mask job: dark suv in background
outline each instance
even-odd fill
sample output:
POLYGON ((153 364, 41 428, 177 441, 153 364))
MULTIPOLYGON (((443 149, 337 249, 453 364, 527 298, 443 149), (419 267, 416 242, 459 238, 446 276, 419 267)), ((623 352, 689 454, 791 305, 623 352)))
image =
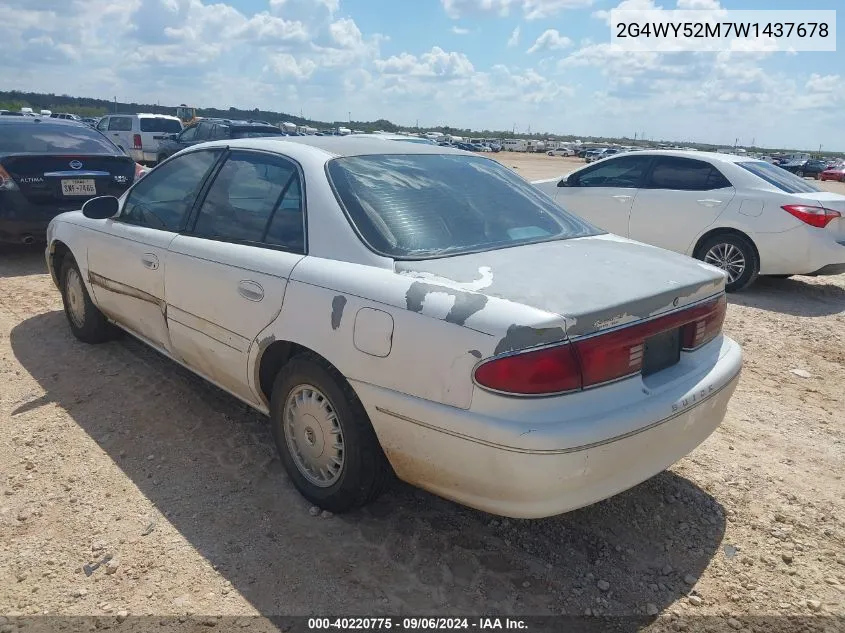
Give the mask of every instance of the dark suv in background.
POLYGON ((216 140, 277 136, 285 136, 284 132, 279 128, 264 122, 221 119, 204 119, 185 129, 180 133, 161 141, 158 152, 158 163, 183 149, 199 143, 216 140))

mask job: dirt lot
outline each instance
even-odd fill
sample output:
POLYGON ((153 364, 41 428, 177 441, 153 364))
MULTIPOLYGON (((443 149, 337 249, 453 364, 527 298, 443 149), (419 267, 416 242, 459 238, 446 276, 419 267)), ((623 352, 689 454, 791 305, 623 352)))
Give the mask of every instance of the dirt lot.
MULTIPOLYGON (((130 338, 94 347, 73 340, 65 323, 60 298, 47 275, 40 250, 0 250, 0 614, 294 614, 632 614, 660 616, 654 627, 697 628, 693 615, 713 615, 710 625, 772 631, 787 620, 753 621, 752 615, 839 616, 803 620, 801 626, 841 627, 845 607, 845 276, 759 281, 751 290, 731 297, 726 330, 745 347, 745 370, 723 426, 701 447, 670 470, 616 498, 564 516, 540 521, 504 520, 466 509, 399 483, 372 507, 346 516, 315 516, 284 476, 263 418, 130 338), (108 556, 112 561, 87 576, 82 567, 108 556)), ((528 178, 554 177, 582 163, 554 157, 506 155, 500 159, 528 178)))

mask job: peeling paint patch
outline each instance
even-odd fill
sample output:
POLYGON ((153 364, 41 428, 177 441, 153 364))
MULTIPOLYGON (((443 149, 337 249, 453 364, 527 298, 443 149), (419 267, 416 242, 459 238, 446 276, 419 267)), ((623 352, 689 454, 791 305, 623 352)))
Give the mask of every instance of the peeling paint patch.
POLYGON ((488 266, 481 266, 477 270, 480 277, 472 281, 464 282, 441 276, 433 273, 406 268, 397 263, 397 273, 431 283, 450 287, 470 292, 476 292, 484 289, 493 284, 493 275, 492 268, 488 266))
POLYGON ((258 342, 258 346, 259 352, 262 352, 274 342, 276 341, 276 337, 272 334, 270 334, 258 342))
POLYGON ((422 313, 425 297, 431 293, 445 293, 454 297, 455 301, 453 306, 445 317, 445 321, 459 325, 463 325, 469 317, 483 309, 487 303, 488 297, 484 295, 464 291, 444 286, 415 281, 411 284, 406 293, 406 308, 411 311, 422 313))
POLYGON ((478 350, 469 350, 469 352, 468 353, 478 359, 481 359, 482 355, 480 351, 478 350))
POLYGON ((565 330, 561 327, 545 328, 535 328, 528 326, 511 325, 508 329, 506 335, 500 340, 493 353, 497 354, 524 349, 537 346, 551 343, 564 341, 566 337, 565 330))
POLYGON ((338 295, 333 298, 332 304, 331 325, 333 330, 337 330, 340 326, 344 310, 347 300, 345 296, 341 295, 338 295))

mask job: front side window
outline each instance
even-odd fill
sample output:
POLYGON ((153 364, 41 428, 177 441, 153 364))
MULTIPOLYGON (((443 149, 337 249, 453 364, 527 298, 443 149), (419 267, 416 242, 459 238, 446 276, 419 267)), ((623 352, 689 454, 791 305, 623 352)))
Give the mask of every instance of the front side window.
POLYGON ((636 188, 640 186, 642 177, 651 160, 647 157, 626 156, 603 162, 582 172, 575 173, 575 184, 580 187, 636 188))
POLYGON ((102 119, 97 123, 97 129, 101 131, 105 131, 108 129, 109 119, 111 118, 107 117, 102 119))
POLYGON ((174 232, 181 229, 209 171, 219 157, 219 150, 192 152, 176 157, 153 170, 140 181, 131 191, 119 217, 121 221, 150 228, 174 232))
POLYGON ((179 137, 179 141, 185 143, 195 140, 197 132, 197 126, 193 126, 188 128, 181 133, 179 137))
POLYGON ((126 117, 116 116, 110 118, 108 126, 108 131, 132 131, 132 117, 126 117))
POLYGON ((280 157, 234 150, 220 170, 208 192, 199 213, 192 233, 199 237, 244 243, 268 244, 296 252, 304 252, 303 212, 298 170, 294 164, 280 157))
POLYGON ((594 235, 601 231, 563 210, 537 189, 497 162, 482 157, 445 154, 408 154, 347 157, 332 159, 326 167, 338 200, 365 243, 376 252, 398 259, 419 259, 459 253, 484 251, 524 244, 594 235))
POLYGON ((716 167, 704 161, 675 157, 664 157, 657 158, 649 178, 645 186, 651 189, 657 189, 691 191, 705 191, 723 188, 732 186, 716 167))
POLYGON ((211 133, 212 123, 201 123, 197 125, 197 131, 195 139, 197 141, 204 141, 209 140, 211 133))

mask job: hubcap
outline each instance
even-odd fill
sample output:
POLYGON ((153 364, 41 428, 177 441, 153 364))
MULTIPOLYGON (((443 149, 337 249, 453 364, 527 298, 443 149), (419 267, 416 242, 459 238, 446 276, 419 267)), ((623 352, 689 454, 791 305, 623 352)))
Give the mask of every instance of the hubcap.
POLYGON ((726 272, 729 284, 735 282, 744 272, 746 265, 745 259, 740 249, 731 244, 724 243, 713 246, 705 255, 704 260, 707 263, 720 268, 726 272))
POLYGON ((79 328, 84 327, 85 314, 84 293, 81 279, 77 270, 73 268, 68 271, 65 283, 65 293, 67 301, 68 312, 74 324, 79 328))
POLYGON ((345 451, 343 436, 339 420, 334 408, 328 398, 318 389, 312 385, 302 384, 293 389, 287 397, 283 413, 283 429, 288 448, 298 470, 311 483, 319 487, 329 487, 338 481, 343 471, 345 451))

